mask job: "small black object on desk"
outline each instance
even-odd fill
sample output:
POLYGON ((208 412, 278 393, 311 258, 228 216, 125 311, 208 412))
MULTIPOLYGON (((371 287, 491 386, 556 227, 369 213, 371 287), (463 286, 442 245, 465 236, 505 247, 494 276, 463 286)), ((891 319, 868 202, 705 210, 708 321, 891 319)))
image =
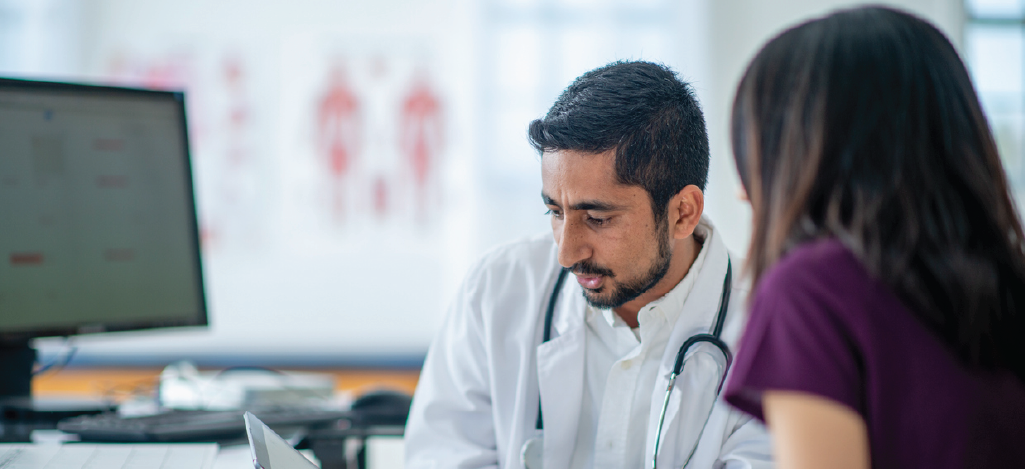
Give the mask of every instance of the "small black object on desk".
POLYGON ((346 428, 334 428, 314 430, 307 434, 300 449, 305 448, 311 449, 321 464, 321 469, 357 469, 366 468, 366 440, 371 437, 384 436, 403 437, 405 426, 401 425, 385 425, 357 426, 346 428))
POLYGON ((377 389, 362 394, 351 404, 351 415, 347 420, 337 422, 335 426, 311 429, 304 441, 304 446, 311 449, 321 464, 321 469, 358 469, 366 467, 366 440, 371 437, 380 436, 388 436, 399 437, 403 436, 411 402, 411 396, 400 391, 385 389, 377 389))
POLYGON ((351 408, 353 415, 354 424, 361 426, 382 425, 405 425, 411 403, 411 397, 403 392, 389 389, 379 389, 366 392, 353 401, 351 408))

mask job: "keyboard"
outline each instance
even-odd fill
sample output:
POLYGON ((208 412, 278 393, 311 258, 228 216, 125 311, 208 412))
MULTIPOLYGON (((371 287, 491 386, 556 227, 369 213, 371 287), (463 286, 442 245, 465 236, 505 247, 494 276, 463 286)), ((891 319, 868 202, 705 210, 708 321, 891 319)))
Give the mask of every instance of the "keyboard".
MULTIPOLYGON (((175 410, 149 416, 125 417, 112 413, 75 417, 58 422, 57 428, 63 432, 77 434, 82 441, 103 442, 145 442, 158 443, 181 442, 217 442, 245 438, 246 432, 242 410, 203 411, 199 410, 175 410)), ((284 428, 328 426, 336 421, 349 418, 352 414, 348 411, 302 408, 280 408, 252 412, 262 421, 277 431, 284 428)))

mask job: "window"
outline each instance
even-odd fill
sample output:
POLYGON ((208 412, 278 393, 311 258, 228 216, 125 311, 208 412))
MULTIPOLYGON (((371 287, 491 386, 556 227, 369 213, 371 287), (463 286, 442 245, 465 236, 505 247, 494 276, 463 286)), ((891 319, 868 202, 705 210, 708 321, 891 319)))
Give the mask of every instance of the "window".
POLYGON ((475 171, 487 200, 480 202, 489 209, 480 215, 490 219, 482 221, 482 238, 486 244, 507 241, 511 236, 549 229, 540 198, 541 183, 538 157, 527 141, 527 126, 532 120, 543 116, 564 88, 574 79, 585 72, 615 60, 647 60, 664 63, 679 72, 685 80, 692 76, 694 67, 681 67, 681 63, 689 63, 687 54, 701 46, 685 39, 681 24, 687 17, 701 17, 691 12, 689 16, 679 2, 667 0, 601 0, 594 2, 578 0, 490 0, 484 4, 482 25, 480 118, 475 171))
POLYGON ((1025 52, 1025 0, 966 0, 966 13, 968 20, 965 30, 965 52, 970 72, 993 132, 1013 190, 1019 202, 1025 201, 1025 164, 1023 140, 1025 133, 1025 75, 1022 70, 1025 52))

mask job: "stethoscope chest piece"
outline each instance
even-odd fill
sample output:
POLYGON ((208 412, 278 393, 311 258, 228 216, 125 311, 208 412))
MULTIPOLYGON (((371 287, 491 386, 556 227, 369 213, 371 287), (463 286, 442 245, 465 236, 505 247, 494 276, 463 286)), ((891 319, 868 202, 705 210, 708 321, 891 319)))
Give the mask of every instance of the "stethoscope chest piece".
POLYGON ((525 469, 542 469, 543 465, 543 437, 538 431, 538 435, 527 440, 521 448, 521 461, 525 469))

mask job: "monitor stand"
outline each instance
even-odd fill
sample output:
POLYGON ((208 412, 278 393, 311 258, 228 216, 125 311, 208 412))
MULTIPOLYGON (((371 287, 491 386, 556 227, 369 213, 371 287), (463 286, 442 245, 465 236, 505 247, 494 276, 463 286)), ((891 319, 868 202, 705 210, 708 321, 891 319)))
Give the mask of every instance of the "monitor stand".
POLYGON ((33 368, 37 355, 36 350, 27 343, 0 344, 0 441, 28 441, 30 430, 55 428, 57 421, 74 416, 113 411, 117 409, 115 405, 92 399, 33 398, 31 394, 31 383, 33 368))
POLYGON ((31 393, 31 382, 33 367, 37 355, 35 349, 30 346, 28 342, 11 344, 0 344, 0 399, 15 397, 29 397, 31 393))

